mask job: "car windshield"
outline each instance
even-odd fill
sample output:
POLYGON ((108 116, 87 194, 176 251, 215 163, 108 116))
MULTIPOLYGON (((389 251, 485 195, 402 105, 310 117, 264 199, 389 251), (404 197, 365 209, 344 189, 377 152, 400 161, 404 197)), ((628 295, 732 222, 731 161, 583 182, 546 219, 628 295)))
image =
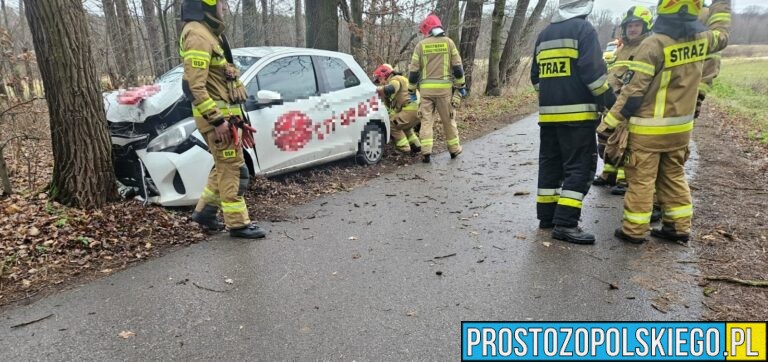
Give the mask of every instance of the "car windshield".
MULTIPOLYGON (((167 72, 158 78, 157 83, 164 83, 179 81, 183 74, 183 65, 178 65, 167 72)), ((240 70, 241 74, 243 73, 260 59, 259 57, 247 56, 234 56, 233 58, 235 66, 240 70)))

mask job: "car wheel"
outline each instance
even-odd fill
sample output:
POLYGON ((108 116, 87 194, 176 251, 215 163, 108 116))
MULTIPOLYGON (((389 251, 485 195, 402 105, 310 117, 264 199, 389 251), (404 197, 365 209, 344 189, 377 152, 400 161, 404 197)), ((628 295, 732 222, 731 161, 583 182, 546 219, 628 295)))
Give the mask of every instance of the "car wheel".
POLYGON ((384 136, 380 127, 374 124, 369 124, 364 127, 358 147, 358 152, 356 158, 357 162, 362 165, 372 165, 378 163, 381 159, 384 152, 384 136))

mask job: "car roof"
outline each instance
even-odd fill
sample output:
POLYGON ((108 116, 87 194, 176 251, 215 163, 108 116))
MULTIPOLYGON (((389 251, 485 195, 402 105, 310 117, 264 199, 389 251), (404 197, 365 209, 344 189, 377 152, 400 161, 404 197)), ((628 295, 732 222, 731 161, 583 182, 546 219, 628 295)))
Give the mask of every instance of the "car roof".
POLYGON ((231 49, 234 56, 250 56, 262 58, 273 55, 296 53, 311 55, 320 55, 340 57, 344 58, 351 57, 351 55, 344 53, 308 48, 286 47, 246 47, 242 48, 231 49))

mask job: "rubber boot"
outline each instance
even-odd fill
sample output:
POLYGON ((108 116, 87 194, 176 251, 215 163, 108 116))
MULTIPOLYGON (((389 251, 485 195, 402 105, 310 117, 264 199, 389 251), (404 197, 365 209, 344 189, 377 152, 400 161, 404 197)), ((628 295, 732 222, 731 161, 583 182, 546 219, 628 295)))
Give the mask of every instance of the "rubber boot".
POLYGON ((421 153, 421 147, 413 144, 410 145, 411 149, 411 155, 414 156, 415 156, 421 153))
POLYGON ((611 188, 611 194, 614 195, 623 196, 626 192, 626 184, 622 183, 617 183, 616 185, 611 188))
POLYGON ((597 186, 606 186, 610 185, 610 181, 607 179, 603 178, 599 175, 598 174, 592 182, 592 185, 597 186))
POLYGON ((614 236, 621 240, 631 243, 636 244, 641 244, 647 241, 647 239, 643 238, 639 238, 628 235, 620 228, 619 228, 614 231, 614 236))
POLYGON ((584 232, 580 227, 567 227, 556 225, 552 232, 552 236, 554 239, 561 240, 572 243, 577 244, 595 244, 595 236, 589 233, 584 232))
POLYGON ((454 159, 459 156, 458 155, 462 153, 463 150, 459 150, 458 152, 454 153, 450 153, 451 160, 452 159, 454 159))
POLYGON ((555 227, 554 223, 551 221, 544 220, 540 220, 539 223, 539 228, 542 229, 551 229, 555 227))
POLYGON ((423 155, 422 162, 425 163, 430 163, 431 161, 431 157, 428 153, 427 155, 423 155))
POLYGON ((659 205, 654 204, 653 207, 651 218, 651 222, 657 222, 661 220, 663 215, 661 208, 659 205))
POLYGON ((664 225, 658 229, 652 229, 650 234, 654 237, 674 242, 682 242, 687 243, 689 240, 689 234, 683 233, 677 233, 674 228, 666 225, 664 225))
POLYGON ((262 229, 256 225, 252 224, 242 228, 230 229, 230 237, 236 238, 255 239, 263 238, 266 236, 266 232, 262 229))
POLYGON ((201 212, 193 212, 191 219, 192 220, 199 224, 204 231, 221 231, 225 229, 225 225, 217 220, 218 208, 214 206, 210 205, 206 205, 201 212))

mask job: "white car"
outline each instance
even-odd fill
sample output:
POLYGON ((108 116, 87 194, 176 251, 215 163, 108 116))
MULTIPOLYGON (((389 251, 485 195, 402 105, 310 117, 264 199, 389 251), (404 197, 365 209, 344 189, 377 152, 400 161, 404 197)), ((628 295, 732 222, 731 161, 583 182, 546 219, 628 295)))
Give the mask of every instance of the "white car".
MULTIPOLYGON (((241 72, 241 78, 250 96, 244 107, 252 124, 257 130, 254 149, 245 150, 245 160, 251 174, 270 176, 354 156, 362 164, 375 164, 381 159, 390 132, 388 114, 369 77, 349 54, 302 48, 267 47, 233 49, 234 62, 241 72)), ((135 196, 144 200, 166 206, 195 205, 202 192, 214 163, 201 134, 196 130, 190 104, 183 94, 181 83, 183 68, 178 66, 159 78, 154 85, 105 94, 105 103, 113 147, 113 159, 121 193, 126 197, 135 196)))

